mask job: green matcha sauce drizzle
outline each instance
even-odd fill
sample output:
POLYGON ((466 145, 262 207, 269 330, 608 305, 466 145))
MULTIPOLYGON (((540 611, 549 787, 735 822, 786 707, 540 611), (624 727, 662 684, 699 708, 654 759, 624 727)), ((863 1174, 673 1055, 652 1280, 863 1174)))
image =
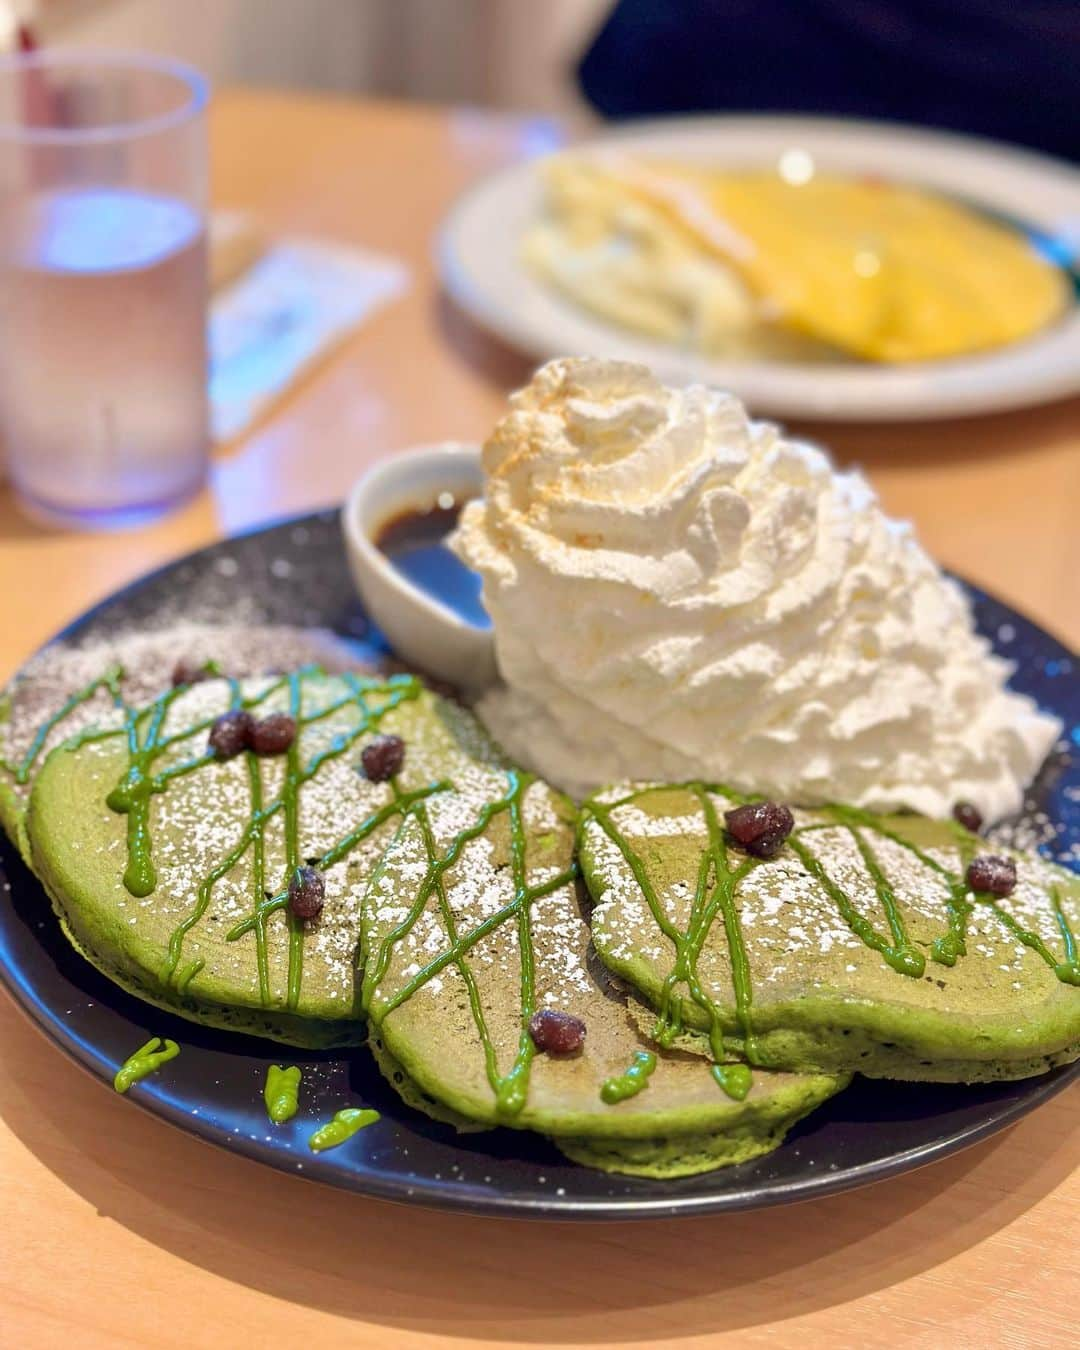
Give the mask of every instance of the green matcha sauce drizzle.
MULTIPOLYGON (((755 1039, 752 1020, 752 982, 736 899, 738 884, 756 867, 771 863, 743 855, 730 859, 725 832, 718 819, 713 793, 739 804, 749 799, 724 786, 710 787, 698 782, 680 785, 698 800, 709 840, 700 860, 695 889, 684 931, 668 915, 641 859, 612 819, 617 808, 635 802, 648 788, 607 803, 592 799, 583 807, 583 823, 592 819, 622 854, 658 928, 674 948, 674 960, 660 992, 654 1039, 668 1049, 683 1030, 683 999, 688 996, 708 1017, 713 1077, 727 1094, 742 1101, 751 1087, 750 1065, 765 1065, 755 1039), (725 1033, 725 1012, 705 991, 698 972, 698 959, 716 921, 723 923, 729 955, 737 1037, 725 1033), (724 1063, 732 1051, 742 1056, 746 1063, 724 1063)), ((947 888, 948 930, 931 943, 931 960, 950 967, 965 953, 967 920, 978 905, 990 907, 1013 937, 1036 952, 1063 982, 1080 986, 1077 946, 1055 890, 1052 898, 1065 949, 1065 959, 1059 962, 1039 936, 1025 928, 992 896, 969 892, 964 876, 950 870, 877 817, 859 808, 835 806, 824 809, 828 819, 795 829, 786 845, 832 900, 851 931, 898 973, 916 979, 925 973, 926 958, 909 940, 899 903, 868 836, 875 834, 904 848, 941 879, 947 888), (828 873, 806 840, 818 830, 842 827, 850 833, 888 924, 888 935, 881 933, 828 873)), ((974 852, 974 840, 957 827, 963 866, 974 852)))
POLYGON ((123 677, 122 666, 113 663, 106 671, 69 697, 62 707, 40 724, 27 750, 21 760, 14 762, 6 758, 0 759, 0 767, 12 777, 21 787, 29 782, 30 775, 50 736, 74 711, 103 689, 108 691, 116 707, 124 707, 120 685, 123 677))
MULTIPOLYGON (((434 794, 453 790, 453 784, 443 780, 406 791, 393 779, 392 798, 310 864, 322 870, 332 867, 383 825, 396 818, 400 832, 410 820, 418 826, 427 858, 426 873, 405 919, 383 940, 367 966, 363 983, 369 997, 385 977, 395 946, 407 936, 433 899, 446 932, 449 946, 385 1001, 383 1017, 401 1005, 449 964, 462 976, 499 1114, 513 1116, 524 1107, 535 1048, 527 1028, 535 1006, 535 976, 530 914, 532 903, 576 880, 576 863, 539 885, 528 885, 523 802, 533 777, 508 770, 506 794, 481 808, 474 823, 460 831, 440 855, 425 804, 434 794), (466 958, 472 947, 505 922, 515 924, 520 955, 521 1031, 513 1063, 501 1073, 474 977, 466 958), (447 897, 446 876, 469 842, 483 835, 498 816, 508 817, 513 898, 468 932, 461 932, 447 897)), ((261 1002, 272 1006, 267 949, 267 922, 288 903, 288 878, 300 862, 300 791, 325 765, 377 731, 387 713, 419 695, 422 686, 415 677, 397 676, 376 684, 345 675, 350 694, 310 713, 305 711, 302 694, 304 675, 321 673, 312 667, 275 681, 254 698, 243 698, 239 684, 233 681, 232 708, 252 709, 282 689, 288 689, 289 709, 299 730, 350 706, 360 713, 355 726, 305 763, 301 761, 299 733, 286 754, 284 778, 276 797, 266 799, 259 756, 245 751, 251 813, 233 847, 195 887, 194 905, 170 936, 161 978, 183 993, 202 967, 201 959, 181 965, 185 937, 205 915, 216 885, 250 854, 252 911, 227 931, 228 942, 254 934, 261 1002), (286 865, 274 891, 267 886, 264 834, 267 823, 280 812, 284 828, 286 865)), ((150 826, 150 802, 175 779, 217 763, 208 748, 161 771, 154 768, 168 750, 210 730, 212 717, 165 736, 168 709, 183 690, 174 688, 140 710, 126 709, 127 770, 106 800, 110 808, 127 816, 128 860, 123 882, 137 896, 150 895, 157 883, 150 826)), ((286 1007, 297 1007, 302 983, 304 926, 290 915, 286 1007)))
MULTIPOLYGON (((735 900, 736 886, 758 862, 748 857, 732 860, 713 800, 703 784, 691 784, 687 786, 702 808, 708 836, 708 846, 702 856, 685 932, 680 929, 666 913, 642 861, 613 822, 613 811, 641 795, 635 792, 610 804, 589 801, 587 810, 621 852, 647 902, 654 921, 675 949, 675 958, 661 991, 655 1040, 667 1050, 683 1030, 683 1004, 678 988, 683 985, 692 1001, 705 1012, 709 1020, 710 1049, 718 1068, 731 1047, 723 1031, 723 1012, 702 987, 698 972, 698 961, 705 942, 718 916, 723 923, 730 953, 736 1020, 741 1036, 737 1048, 751 1063, 760 1062, 751 1019, 752 990, 749 967, 735 900)), ((745 1096, 750 1084, 743 1085, 740 1076, 732 1076, 724 1065, 724 1073, 714 1075, 723 1090, 738 1100, 745 1096)))
MULTIPOLYGON (((931 957, 935 962, 952 967, 959 957, 966 955, 966 929, 968 919, 978 906, 988 907, 1016 940, 1036 952, 1062 982, 1080 986, 1080 964, 1077 960, 1076 941, 1061 907, 1059 892, 1055 886, 1051 895, 1058 927, 1062 935, 1066 958, 1059 962, 1040 937, 1023 926, 993 895, 969 891, 964 875, 952 871, 909 840, 890 828, 886 822, 861 809, 844 806, 832 806, 827 811, 838 823, 845 824, 855 835, 859 824, 907 850, 924 866, 937 874, 948 889, 947 909, 948 925, 946 933, 936 938, 931 946, 931 957)), ((965 869, 975 851, 973 836, 957 828, 961 862, 965 869)), ((911 963, 915 968, 905 969, 903 960, 888 962, 905 974, 921 975, 926 967, 920 953, 912 953, 919 961, 911 963)), ((804 835, 814 826, 795 832, 804 835)), ((904 930, 893 927, 894 936, 904 930)))
POLYGON ((648 1086, 648 1080, 656 1068, 656 1056, 652 1052, 640 1051, 635 1054, 634 1061, 623 1074, 605 1081, 602 1086, 600 1094, 603 1101, 609 1104, 615 1104, 638 1094, 648 1086))
POLYGON ((299 1101, 299 1091, 302 1079, 301 1069, 296 1066, 283 1067, 272 1063, 267 1069, 263 1096, 268 1116, 272 1122, 278 1124, 286 1122, 297 1113, 299 1101))
POLYGON ((746 1098, 752 1085, 752 1074, 749 1065, 741 1063, 716 1063, 711 1066, 712 1077, 726 1094, 736 1100, 741 1101, 746 1098))
MULTIPOLYGON (((373 734, 387 713, 418 696, 421 686, 414 677, 396 676, 378 684, 343 675, 350 693, 306 714, 301 693, 305 675, 322 673, 314 666, 273 681, 255 697, 243 698, 238 682, 232 682, 232 708, 254 709, 279 691, 287 690, 289 713, 296 719, 298 730, 353 706, 360 714, 355 725, 305 763, 300 762, 299 734, 285 756, 285 774, 278 794, 268 801, 264 796, 263 765, 253 751, 244 752, 250 797, 250 816, 233 847, 196 885, 194 906, 172 932, 160 978, 183 991, 199 971, 181 963, 185 938, 206 914, 215 886, 249 854, 254 910, 226 935, 232 941, 254 932, 261 1002, 271 1005, 266 923, 270 916, 287 905, 289 875, 299 863, 299 791, 329 761, 349 751, 360 738, 373 734), (274 892, 267 889, 264 837, 268 822, 280 813, 284 824, 286 866, 274 892)), ((110 808, 127 816, 128 861, 123 884, 136 896, 150 895, 157 885, 150 828, 150 806, 154 795, 165 792, 172 780, 217 763, 209 748, 155 773, 155 765, 170 748, 209 731, 215 718, 209 717, 169 735, 162 734, 169 708, 184 688, 168 690, 145 709, 128 711, 125 728, 129 758, 127 771, 106 799, 110 808)), ((315 862, 321 869, 331 866, 392 817, 445 784, 431 784, 390 803, 366 819, 315 862)), ((290 915, 286 1007, 296 1009, 301 988, 304 932, 302 924, 290 915)))
POLYGON ((126 1093, 132 1085, 154 1072, 163 1064, 179 1055, 179 1046, 175 1041, 154 1036, 130 1056, 122 1065, 115 1075, 113 1081, 114 1089, 120 1094, 126 1093))
POLYGON ((508 790, 503 797, 482 807, 474 824, 459 832, 441 858, 437 852, 424 800, 410 807, 419 825, 427 856, 427 869, 405 918, 383 939, 364 972, 364 993, 372 995, 387 973, 395 946, 408 936, 434 896, 448 939, 448 948, 422 968, 384 1003, 379 1016, 386 1016, 414 995, 425 983, 449 965, 455 966, 468 992, 470 1012, 484 1052, 487 1077, 494 1093, 497 1113, 506 1116, 518 1115, 526 1101, 531 1064, 537 1050, 528 1032, 528 1022, 535 1009, 535 975, 530 910, 535 901, 573 882, 578 874, 575 864, 540 885, 527 885, 526 836, 522 816, 524 798, 534 779, 530 775, 507 770, 508 790), (516 925, 520 958, 520 1032, 516 1057, 505 1074, 500 1072, 476 983, 465 956, 480 940, 508 921, 516 925), (446 894, 445 879, 448 870, 459 860, 466 845, 486 832, 494 818, 508 815, 513 899, 465 934, 460 933, 446 894))
MULTIPOLYGON (((244 751, 251 811, 233 847, 196 886, 192 908, 170 935, 161 977, 183 994, 204 967, 203 958, 182 962, 185 938, 207 912, 215 886, 250 854, 252 910, 225 935, 230 942, 254 934, 261 1003, 272 1007, 266 924, 288 902, 288 877, 303 860, 323 871, 339 862, 384 824, 397 820, 397 838, 411 821, 418 828, 426 855, 426 871, 405 918, 380 942, 363 972, 365 1003, 372 999, 389 968, 394 949, 412 930, 433 901, 447 935, 447 947, 382 1003, 382 1017, 403 1004, 442 970, 453 965, 464 984, 499 1115, 514 1116, 524 1107, 535 1048, 527 1029, 536 1001, 530 907, 539 899, 575 881, 576 863, 545 883, 528 886, 523 803, 533 778, 510 769, 504 796, 485 805, 440 855, 426 806, 431 796, 454 788, 444 780, 406 791, 392 780, 392 797, 315 860, 300 859, 300 791, 325 765, 377 731, 387 713, 420 695, 421 685, 413 676, 396 676, 377 682, 344 675, 349 693, 323 707, 304 709, 304 677, 323 674, 314 665, 272 681, 255 696, 244 698, 239 683, 232 680, 231 707, 252 710, 284 689, 299 730, 349 707, 360 713, 355 725, 306 762, 301 759, 299 733, 284 757, 284 774, 276 795, 267 798, 259 756, 244 751), (515 926, 520 956, 520 1037, 514 1061, 501 1072, 468 956, 475 945, 506 922, 515 926), (466 848, 504 814, 508 820, 513 899, 465 933, 461 932, 448 898, 446 877, 466 848), (264 838, 267 823, 281 814, 287 863, 273 890, 268 884, 264 838)), ((764 1064, 754 1032, 752 982, 737 904, 737 887, 755 867, 769 864, 730 850, 712 793, 738 803, 747 799, 729 789, 694 783, 683 785, 698 800, 708 834, 684 931, 667 914, 641 860, 614 823, 613 811, 641 795, 633 792, 613 803, 588 802, 585 810, 621 852, 675 957, 660 994, 655 1039, 668 1049, 681 1033, 686 997, 704 1011, 708 1021, 713 1075, 722 1090, 741 1101, 751 1088, 750 1065, 764 1064), (697 962, 715 923, 722 922, 730 958, 735 1028, 728 1033, 724 1013, 702 986, 697 962), (730 1063, 733 1052, 746 1063, 730 1063)), ((922 976, 926 959, 908 939, 899 905, 870 840, 874 834, 900 845, 941 878, 947 888, 948 929, 931 946, 930 959, 950 967, 965 953, 967 919, 979 904, 989 906, 1017 941, 1034 950, 1066 984, 1080 985, 1077 944, 1055 893, 1054 904, 1066 951, 1060 962, 1037 934, 1027 931, 993 896, 969 893, 962 875, 957 875, 866 811, 838 806, 828 809, 828 819, 794 830, 787 845, 830 898, 851 930, 899 974, 922 976), (849 830, 885 917, 889 932, 881 933, 828 874, 810 845, 813 831, 837 827, 849 830)), ((123 726, 81 732, 70 745, 124 737, 129 765, 107 798, 108 807, 128 817, 125 886, 134 896, 149 896, 157 886, 150 825, 152 800, 174 780, 217 763, 205 742, 188 758, 157 768, 166 753, 210 731, 214 716, 165 735, 169 709, 185 687, 168 690, 142 709, 129 708, 121 695, 122 669, 116 665, 79 691, 38 729, 24 757, 16 763, 0 760, 0 767, 25 784, 52 733, 78 707, 104 688, 123 715, 123 726)), ((115 1077, 120 1092, 179 1052, 174 1042, 154 1039, 128 1060, 115 1077)), ((623 1074, 602 1084, 604 1101, 621 1101, 645 1088, 656 1058, 643 1051, 623 1074)), ((288 1119, 296 1108, 292 1070, 271 1066, 264 1094, 271 1119, 288 1119)), ((303 975, 304 925, 288 913, 287 1008, 297 1008, 303 975)), ((312 1136, 312 1148, 332 1147, 371 1121, 375 1114, 350 1107, 312 1136)), ((974 843, 964 834, 960 849, 970 855, 974 843)))
POLYGON ((380 1114, 373 1109, 359 1108, 345 1108, 338 1111, 331 1120, 317 1129, 308 1140, 309 1148, 316 1153, 336 1147, 344 1143, 362 1129, 372 1125, 380 1119, 380 1114))

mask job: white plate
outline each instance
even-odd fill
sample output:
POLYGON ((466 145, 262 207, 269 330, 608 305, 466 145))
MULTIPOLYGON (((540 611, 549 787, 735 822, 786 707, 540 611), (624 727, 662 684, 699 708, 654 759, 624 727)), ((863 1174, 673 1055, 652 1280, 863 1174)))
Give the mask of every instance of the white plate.
MULTIPOLYGON (((993 353, 908 366, 843 363, 831 365, 712 359, 625 332, 577 308, 531 276, 519 261, 520 240, 542 205, 538 161, 532 159, 484 180, 457 203, 444 224, 439 243, 440 272, 451 295, 468 314, 505 340, 541 360, 557 355, 590 354, 644 361, 672 382, 702 381, 737 391, 754 411, 842 420, 913 420, 983 413, 1031 405, 1080 392, 1080 304, 1044 333, 993 353)), ((787 148, 805 149, 822 169, 876 174, 941 190, 1054 237, 1074 260, 1080 250, 1080 173, 1059 161, 995 143, 895 125, 808 118, 740 116, 681 119, 644 123, 606 138, 635 151, 735 165, 769 165, 787 148)))

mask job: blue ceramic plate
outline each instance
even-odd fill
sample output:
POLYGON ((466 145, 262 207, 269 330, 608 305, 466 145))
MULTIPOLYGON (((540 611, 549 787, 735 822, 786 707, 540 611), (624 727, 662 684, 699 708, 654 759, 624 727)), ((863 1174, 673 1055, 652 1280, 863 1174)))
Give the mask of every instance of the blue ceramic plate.
MULTIPOLYGON (((204 1139, 274 1166, 370 1196, 469 1211, 568 1218, 624 1218, 743 1209, 811 1198, 859 1186, 933 1161, 1005 1128, 1080 1075, 1080 1063, 1027 1082, 970 1087, 858 1081, 798 1126, 779 1149, 762 1159, 679 1182, 617 1178, 568 1163, 541 1137, 504 1129, 462 1136, 406 1108, 383 1080, 366 1051, 287 1054, 305 1074, 302 1111, 286 1126, 269 1125, 261 1098, 267 1063, 282 1059, 281 1049, 255 1039, 204 1029, 142 1004, 104 979, 66 944, 40 885, 5 844, 0 857, 4 893, 0 909, 0 979, 46 1036, 107 1085, 119 1064, 151 1034, 173 1037, 182 1047, 181 1055, 131 1091, 130 1101, 204 1139), (383 1118, 342 1147, 315 1156, 306 1143, 313 1129, 344 1105, 375 1106, 383 1118)), ((288 521, 208 548, 147 577, 98 606, 65 631, 65 638, 90 639, 138 626, 160 627, 170 612, 192 621, 257 621, 328 626, 355 640, 360 657, 384 651, 356 604, 340 541, 336 512, 288 521)), ((1080 683, 1076 659, 1055 640, 995 600, 972 591, 980 627, 1017 666, 1014 684, 1062 716, 1076 753, 1055 758, 1033 789, 1027 814, 1047 817, 1059 831, 1047 851, 1080 857, 1080 683)))

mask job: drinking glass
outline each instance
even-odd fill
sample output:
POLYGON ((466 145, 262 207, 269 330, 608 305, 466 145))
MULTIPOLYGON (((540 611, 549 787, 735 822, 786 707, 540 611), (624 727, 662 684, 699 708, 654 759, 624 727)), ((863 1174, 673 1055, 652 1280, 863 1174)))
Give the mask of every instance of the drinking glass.
POLYGON ((205 477, 209 440, 206 321, 208 282, 205 217, 207 192, 206 83, 198 73, 178 63, 142 55, 53 51, 0 59, 0 435, 15 493, 27 512, 53 522, 89 528, 137 524, 154 517, 195 492, 205 477))

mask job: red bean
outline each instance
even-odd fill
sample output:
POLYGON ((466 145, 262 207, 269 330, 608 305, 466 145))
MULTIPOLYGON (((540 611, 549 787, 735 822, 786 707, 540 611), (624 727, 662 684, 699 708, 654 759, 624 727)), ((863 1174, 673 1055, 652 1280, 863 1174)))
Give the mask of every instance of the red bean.
POLYGON ((292 914, 303 921, 317 917, 323 908, 325 896, 325 883, 320 873, 312 866, 303 866, 295 869, 290 879, 288 890, 288 906, 292 914))
POLYGON ((1010 895, 1015 888, 1017 880, 1016 863, 1010 858, 994 855, 978 855, 972 859, 967 868, 965 877, 966 883, 972 891, 1003 897, 1010 895))
POLYGON ((364 747, 361 754, 361 761, 365 775, 371 782, 385 782, 399 773, 403 765, 405 756, 405 745, 402 739, 395 735, 379 735, 364 747))
POLYGON ((558 1056, 574 1054, 581 1049, 586 1033, 586 1025, 582 1020, 566 1012, 552 1009, 541 1009, 530 1018, 528 1029, 531 1037, 538 1050, 558 1056))
POLYGON ((728 832, 732 839, 753 856, 764 859, 772 858, 777 854, 794 827, 794 818, 788 806, 769 801, 743 805, 726 812, 724 817, 728 832))
POLYGON ((959 801, 954 805, 952 813, 955 820, 972 833, 978 834, 981 830, 983 825, 983 816, 976 806, 969 802, 959 801))
POLYGON ((250 747, 254 721, 249 711, 237 709, 224 713, 215 720, 209 732, 209 747, 219 759, 225 760, 230 759, 250 747))
POLYGON ((189 686, 213 678, 213 673, 205 664, 197 664, 188 658, 181 658, 174 666, 171 677, 172 687, 189 686))
POLYGON ((283 753, 289 749, 296 737, 297 727, 294 718, 285 713, 275 713, 258 720, 254 725, 251 740, 251 747, 258 755, 274 755, 283 753))

